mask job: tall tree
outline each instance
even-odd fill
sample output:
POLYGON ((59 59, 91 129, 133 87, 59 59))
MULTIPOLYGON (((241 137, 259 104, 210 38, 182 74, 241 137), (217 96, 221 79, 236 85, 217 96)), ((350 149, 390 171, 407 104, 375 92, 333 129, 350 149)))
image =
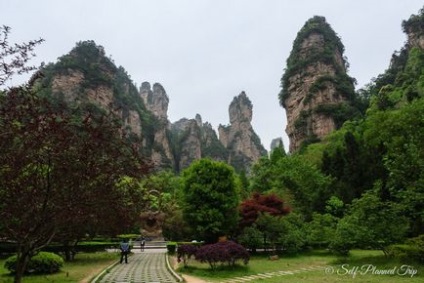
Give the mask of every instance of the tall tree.
POLYGON ((402 207, 396 203, 388 201, 382 201, 374 190, 370 190, 363 194, 361 198, 354 200, 347 214, 341 219, 337 225, 337 229, 330 245, 332 249, 340 253, 344 254, 348 253, 351 248, 368 248, 381 249, 387 256, 388 252, 388 247, 392 244, 402 242, 408 230, 408 222, 406 217, 402 215, 402 207))
POLYGON ((0 136, 0 195, 2 201, 0 208, 0 218, 2 219, 1 236, 16 242, 18 249, 18 262, 15 283, 21 282, 22 275, 29 258, 50 242, 56 234, 66 228, 77 227, 83 224, 104 228, 124 229, 129 223, 130 218, 122 201, 123 193, 116 189, 116 184, 123 175, 140 176, 148 170, 147 164, 140 159, 134 148, 127 145, 120 135, 120 124, 111 116, 106 115, 90 105, 85 110, 81 105, 74 113, 64 105, 56 107, 48 100, 38 96, 31 86, 15 88, 0 96, 0 124, 2 129, 0 136))
POLYGON ((213 242, 217 240, 218 236, 227 235, 235 229, 237 225, 238 217, 237 209, 239 202, 239 198, 236 190, 234 172, 233 168, 222 162, 213 161, 209 159, 201 159, 194 162, 183 172, 184 189, 184 214, 185 218, 195 231, 197 236, 208 242, 213 242))

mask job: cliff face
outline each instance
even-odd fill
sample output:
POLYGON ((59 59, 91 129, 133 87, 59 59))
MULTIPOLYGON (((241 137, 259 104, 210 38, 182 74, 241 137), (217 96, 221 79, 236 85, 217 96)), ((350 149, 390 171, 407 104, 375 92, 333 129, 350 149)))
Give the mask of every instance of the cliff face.
POLYGON ((81 42, 68 54, 61 57, 57 63, 47 65, 44 70, 45 77, 41 80, 47 95, 71 104, 88 106, 99 111, 111 112, 122 120, 122 132, 129 138, 138 145, 144 156, 151 159, 158 169, 172 169, 178 172, 189 166, 192 161, 206 157, 222 161, 227 161, 235 166, 238 171, 245 169, 253 162, 266 153, 250 123, 252 118, 252 105, 244 93, 234 99, 230 106, 230 126, 226 127, 221 126, 222 138, 221 142, 210 123, 203 122, 201 116, 197 115, 193 120, 184 118, 172 124, 168 119, 169 98, 164 88, 158 82, 152 85, 147 82, 143 83, 138 91, 123 67, 116 67, 112 61, 106 57, 103 47, 97 45, 92 41, 81 42))
POLYGON ((344 47, 336 34, 326 22, 324 17, 315 17, 308 20, 295 39, 292 52, 287 60, 287 67, 282 79, 282 85, 283 89, 280 94, 280 102, 286 110, 287 120, 286 132, 290 140, 290 152, 298 150, 302 144, 306 144, 320 140, 334 130, 341 126, 348 116, 343 114, 349 113, 350 103, 354 97, 354 80, 346 74, 346 67, 347 63, 343 57, 344 47))
POLYGON ((201 158, 201 134, 200 129, 201 125, 199 125, 195 119, 188 119, 184 118, 172 124, 172 131, 174 138, 174 155, 176 167, 176 170, 179 171, 189 166, 192 161, 196 160, 201 158))
POLYGON ((193 161, 198 159, 208 157, 216 160, 225 161, 227 153, 225 149, 219 141, 215 131, 209 123, 203 123, 201 117, 198 113, 194 119, 188 119, 184 118, 172 124, 172 136, 176 169, 178 171, 188 167, 193 161))
POLYGON ((142 98, 147 110, 153 115, 155 127, 153 133, 151 151, 151 159, 158 168, 174 168, 175 162, 170 143, 169 136, 170 123, 167 114, 169 102, 169 99, 164 88, 159 83, 155 83, 152 91, 150 83, 146 82, 143 82, 140 88, 140 97, 142 98))
POLYGON ((78 43, 76 47, 67 55, 60 58, 58 63, 48 65, 43 72, 47 75, 43 83, 47 85, 47 88, 52 96, 61 98, 69 103, 80 104, 90 104, 95 105, 100 109, 104 109, 113 113, 123 121, 123 132, 132 133, 140 137, 142 134, 142 120, 139 113, 143 111, 143 106, 129 103, 132 100, 136 100, 137 92, 131 81, 123 68, 118 68, 105 56, 103 48, 90 41, 78 43), (127 97, 126 101, 121 99, 123 97, 127 97))
POLYGON ((228 150, 228 158, 227 162, 237 168, 241 168, 247 170, 253 162, 257 160, 262 156, 268 154, 261 143, 259 138, 253 129, 251 124, 252 118, 252 111, 253 107, 251 102, 243 91, 240 95, 234 98, 229 107, 230 126, 219 126, 219 138, 224 147, 228 150))
POLYGON ((194 119, 188 119, 184 118, 176 122, 171 125, 171 136, 175 163, 177 171, 183 170, 194 160, 207 157, 215 160, 224 161, 232 165, 238 171, 248 171, 251 165, 262 156, 268 154, 262 145, 259 138, 254 131, 251 124, 252 116, 252 104, 243 91, 239 96, 235 97, 229 108, 230 126, 219 126, 219 138, 209 122, 204 122, 198 113, 194 119))
POLYGON ((422 50, 424 49, 424 28, 423 24, 424 20, 424 9, 421 9, 418 14, 414 15, 412 15, 409 19, 402 22, 402 26, 403 30, 407 35, 408 39, 408 44, 410 48, 414 47, 418 48, 422 50))

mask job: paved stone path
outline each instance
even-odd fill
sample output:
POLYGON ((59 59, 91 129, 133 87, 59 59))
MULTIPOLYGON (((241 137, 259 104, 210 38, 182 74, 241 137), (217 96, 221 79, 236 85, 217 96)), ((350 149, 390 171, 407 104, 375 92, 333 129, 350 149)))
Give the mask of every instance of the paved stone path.
POLYGON ((118 264, 113 267, 102 275, 100 279, 93 281, 93 283, 168 283, 174 283, 183 281, 178 275, 169 270, 166 258, 166 249, 147 249, 144 251, 135 251, 128 259, 128 264, 118 264))
MULTIPOLYGON (((139 249, 134 249, 132 254, 128 259, 128 264, 117 264, 108 270, 99 275, 92 283, 174 283, 181 282, 183 279, 171 269, 167 260, 165 247, 160 247, 158 248, 150 248, 143 251, 139 249)), ((311 267, 292 270, 290 270, 262 273, 226 279, 219 283, 233 283, 252 282, 269 278, 296 274, 316 270, 323 269, 323 266, 309 266, 311 267)))
POLYGON ((301 273, 309 271, 319 270, 323 270, 325 268, 322 266, 311 266, 307 268, 302 268, 293 270, 279 271, 263 273, 258 273, 260 274, 242 276, 228 279, 218 282, 221 283, 235 283, 250 282, 254 282, 258 280, 261 280, 280 276, 293 275, 297 273, 301 273))

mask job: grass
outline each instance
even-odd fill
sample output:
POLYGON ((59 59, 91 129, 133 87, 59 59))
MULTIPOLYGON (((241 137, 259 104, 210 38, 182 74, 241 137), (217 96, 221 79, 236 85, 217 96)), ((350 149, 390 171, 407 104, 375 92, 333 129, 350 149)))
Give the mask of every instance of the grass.
POLYGON ((318 269, 295 272, 293 274, 279 275, 274 274, 271 278, 255 279, 248 282, 274 283, 287 282, 305 282, 309 283, 334 282, 364 282, 373 283, 424 282, 424 266, 406 259, 386 258, 381 251, 372 251, 354 250, 349 257, 337 257, 325 251, 313 251, 296 256, 282 256, 277 260, 271 261, 265 256, 256 255, 251 257, 250 263, 246 266, 241 264, 233 268, 223 267, 216 271, 212 271, 207 264, 201 264, 193 260, 190 261, 188 267, 179 267, 178 272, 198 277, 211 282, 224 282, 230 278, 281 271, 295 271, 303 268, 318 267, 318 269), (417 273, 412 276, 408 272, 417 273), (394 273, 393 275, 380 273, 394 273))
MULTIPOLYGON (((118 260, 119 256, 115 253, 100 252, 98 253, 85 253, 77 254, 73 262, 66 262, 59 273, 48 275, 35 275, 25 276, 22 283, 77 283, 75 282, 87 283, 105 268, 118 260)), ((4 258, 0 262, 0 283, 13 283, 13 277, 4 267, 4 258)))

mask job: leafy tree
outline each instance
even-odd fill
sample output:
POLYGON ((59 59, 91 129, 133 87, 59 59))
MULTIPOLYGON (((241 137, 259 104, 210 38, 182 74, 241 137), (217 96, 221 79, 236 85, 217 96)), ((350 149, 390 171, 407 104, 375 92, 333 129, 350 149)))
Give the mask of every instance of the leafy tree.
POLYGON ((166 216, 164 220, 162 228, 164 237, 168 239, 177 240, 183 240, 188 238, 191 232, 190 228, 183 218, 183 213, 182 209, 183 203, 182 180, 171 171, 166 170, 164 171, 160 171, 150 175, 142 180, 140 185, 145 189, 145 199, 149 204, 149 209, 155 209, 165 213, 166 216))
POLYGON ((312 220, 305 225, 306 235, 307 242, 314 247, 318 247, 322 248, 324 247, 328 247, 330 243, 335 236, 336 229, 339 218, 336 217, 329 213, 321 214, 315 212, 312 216, 312 220))
POLYGON ((265 193, 271 190, 275 185, 274 163, 267 157, 262 157, 255 163, 254 163, 251 169, 251 174, 250 178, 251 182, 251 186, 249 190, 255 192, 265 193))
POLYGON ((402 204, 404 209, 404 215, 410 219, 411 225, 411 236, 416 236, 423 233, 424 216, 422 212, 424 208, 423 206, 424 192, 423 188, 424 180, 423 170, 424 166, 424 130, 424 124, 422 120, 424 113, 424 99, 419 99, 394 110, 376 112, 367 119, 366 124, 366 130, 364 134, 365 140, 370 147, 380 147, 384 148, 384 153, 380 157, 380 163, 387 172, 387 177, 380 180, 380 192, 385 198, 402 204))
POLYGON ((213 161, 209 159, 201 159, 192 163, 182 174, 184 183, 183 192, 184 190, 184 206, 183 210, 185 218, 195 232, 196 236, 209 242, 213 242, 217 240, 218 236, 227 235, 236 229, 238 218, 237 208, 239 203, 238 196, 235 185, 234 174, 234 170, 228 165, 222 162, 213 161))
POLYGON ((271 215, 267 213, 261 213, 256 221, 256 225, 258 228, 263 234, 263 243, 265 248, 268 248, 269 246, 274 247, 279 241, 280 236, 283 232, 284 228, 281 221, 282 217, 276 217, 271 215))
POLYGON ((306 221, 310 220, 313 212, 325 212, 325 202, 331 195, 331 190, 330 186, 331 182, 331 178, 323 174, 316 166, 300 155, 294 155, 279 160, 276 166, 275 177, 282 187, 289 191, 293 199, 293 211, 301 213, 305 216, 306 221))
POLYGON ((116 189, 116 184, 123 175, 138 176, 147 173, 148 165, 140 159, 139 154, 120 137, 120 124, 111 116, 107 116, 91 107, 76 115, 68 107, 55 108, 50 101, 31 92, 32 85, 27 87, 15 88, 0 97, 0 124, 2 128, 0 135, 0 194, 2 201, 0 213, 2 224, 0 235, 16 242, 18 249, 15 282, 20 283, 27 261, 39 250, 48 244, 59 231, 65 231, 71 227, 79 230, 80 225, 95 227, 99 230, 110 233, 132 226, 131 218, 121 191, 116 189))
POLYGON ((4 25, 0 27, 0 86, 4 85, 6 81, 16 74, 20 75, 21 74, 27 73, 36 69, 34 66, 27 66, 28 61, 35 56, 34 50, 36 46, 40 44, 44 41, 43 39, 33 40, 26 42, 18 44, 10 44, 8 40, 11 29, 10 27, 4 25))
POLYGON ((146 178, 142 180, 142 185, 145 189, 147 194, 152 191, 156 192, 160 196, 155 200, 157 203, 155 206, 161 211, 171 213, 178 207, 181 202, 182 198, 182 183, 181 179, 172 172, 168 170, 163 170, 150 175, 146 178))
POLYGON ((264 194, 254 193, 251 198, 244 201, 240 204, 240 217, 241 215, 240 224, 241 227, 252 226, 256 221, 261 213, 267 213, 273 216, 278 216, 287 215, 291 210, 285 206, 283 200, 274 194, 264 194))
POLYGON ((406 217, 402 215, 401 205, 388 201, 382 201, 373 190, 364 194, 360 199, 354 200, 348 214, 341 219, 338 224, 335 236, 331 244, 333 249, 342 253, 347 253, 352 247, 381 249, 387 255, 388 253, 388 247, 392 244, 400 242, 404 239, 409 225, 406 217))
POLYGON ((363 122, 348 122, 338 131, 331 135, 323 153, 321 169, 323 173, 331 177, 332 183, 331 185, 333 194, 345 204, 351 203, 353 199, 358 198, 366 191, 372 188, 374 183, 378 180, 383 180, 387 179, 387 171, 381 162, 385 149, 378 144, 372 145, 366 141, 366 134, 368 126, 363 122))
POLYGON ((275 190, 281 192, 281 187, 279 183, 276 179, 277 174, 276 170, 277 170, 276 164, 277 166, 278 161, 286 157, 286 153, 285 152, 282 144, 281 144, 275 148, 271 151, 270 157, 264 156, 259 159, 251 168, 250 181, 251 179, 250 191, 264 193, 268 193, 275 190))
POLYGON ((291 254, 297 253, 305 249, 307 243, 307 239, 305 229, 305 223, 301 214, 292 213, 287 216, 282 218, 281 219, 281 224, 282 228, 280 233, 278 239, 279 244, 283 246, 284 252, 291 254))

